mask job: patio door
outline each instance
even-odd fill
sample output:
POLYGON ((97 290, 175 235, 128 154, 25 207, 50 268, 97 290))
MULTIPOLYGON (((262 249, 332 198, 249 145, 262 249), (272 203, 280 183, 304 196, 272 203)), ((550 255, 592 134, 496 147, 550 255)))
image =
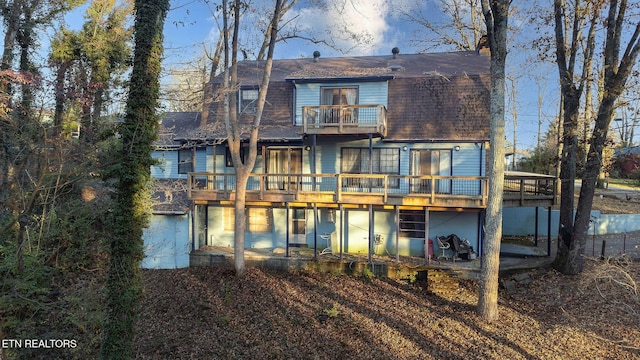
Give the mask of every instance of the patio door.
POLYGON ((267 167, 266 172, 269 174, 268 179, 267 186, 269 190, 297 190, 299 185, 298 182, 299 177, 295 176, 289 176, 292 174, 302 174, 302 149, 298 148, 269 148, 267 151, 267 167))
MULTIPOLYGON (((451 163, 451 150, 446 150, 415 149, 411 151, 411 175, 422 176, 452 176, 451 163)), ((428 179, 412 179, 411 186, 411 191, 415 193, 431 193, 431 181, 428 179)), ((446 194, 451 193, 451 179, 435 179, 434 183, 435 187, 435 193, 446 194)))
POLYGON ((358 87, 323 87, 321 93, 321 105, 330 105, 334 107, 327 109, 323 109, 321 112, 321 119, 324 119, 324 123, 337 123, 341 122, 345 124, 353 124, 357 123, 357 114, 354 108, 343 108, 342 106, 354 105, 357 104, 358 98, 358 87))

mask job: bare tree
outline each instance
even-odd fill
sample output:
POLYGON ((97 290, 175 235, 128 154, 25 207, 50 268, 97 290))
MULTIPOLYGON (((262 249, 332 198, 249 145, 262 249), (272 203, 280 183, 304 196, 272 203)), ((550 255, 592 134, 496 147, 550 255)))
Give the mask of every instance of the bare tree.
MULTIPOLYGON (((583 257, 595 189, 602 164, 603 152, 616 103, 624 90, 626 82, 635 64, 640 48, 640 21, 636 25, 620 58, 621 39, 624 29, 628 7, 626 0, 619 1, 615 0, 608 2, 589 2, 584 9, 573 9, 586 11, 583 17, 575 16, 573 22, 573 37, 577 39, 582 19, 585 15, 591 18, 583 68, 588 68, 589 54, 595 52, 595 36, 592 29, 602 20, 600 16, 605 4, 609 6, 605 16, 606 32, 603 47, 602 80, 603 88, 592 133, 589 140, 589 147, 574 222, 573 213, 573 184, 575 177, 575 162, 576 152, 575 139, 567 139, 564 146, 568 147, 563 152, 561 177, 562 185, 562 195, 560 207, 560 234, 555 267, 565 274, 576 274, 582 271, 584 263, 583 257)), ((565 99, 565 122, 564 129, 570 133, 564 137, 575 137, 579 100, 577 92, 581 91, 582 85, 576 87, 572 76, 572 72, 577 54, 577 45, 572 45, 570 50, 564 47, 564 28, 566 9, 566 3, 561 0, 554 0, 556 26, 556 40, 558 64, 562 91, 565 99)), ((585 75, 578 80, 584 83, 585 75)))
POLYGON ((591 137, 575 218, 573 230, 570 237, 563 237, 556 264, 559 270, 567 274, 575 274, 582 271, 584 263, 583 255, 585 246, 596 184, 602 165, 603 152, 608 135, 608 130, 614 114, 616 103, 624 90, 626 82, 636 63, 640 48, 640 20, 636 24, 621 55, 621 39, 624 33, 625 21, 630 20, 626 17, 628 8, 626 0, 619 1, 611 0, 606 16, 606 36, 604 41, 603 76, 603 92, 599 105, 591 137))
POLYGON ((256 112, 249 126, 249 149, 248 154, 244 160, 240 153, 243 136, 243 128, 237 112, 237 93, 238 85, 237 66, 239 47, 240 15, 243 4, 240 0, 234 0, 231 4, 231 9, 227 12, 227 2, 223 1, 222 9, 223 13, 223 30, 228 28, 229 15, 233 20, 230 34, 223 31, 224 60, 225 68, 230 69, 224 73, 224 119, 227 135, 227 141, 233 162, 236 178, 236 191, 234 223, 234 263, 237 276, 243 276, 246 271, 244 257, 244 243, 246 224, 245 204, 246 200, 246 188, 249 177, 254 167, 257 156, 257 144, 260 124, 268 90, 279 22, 282 16, 282 0, 276 0, 271 21, 269 44, 256 106, 256 112), (232 40, 228 39, 231 34, 232 40))
POLYGON ((204 87, 209 77, 209 63, 210 59, 207 53, 203 52, 193 59, 168 69, 168 74, 170 79, 163 89, 163 93, 161 96, 166 104, 167 110, 173 112, 191 112, 203 110, 204 91, 204 87))
POLYGON ((419 45, 423 46, 425 50, 431 50, 442 46, 459 50, 474 50, 484 32, 484 23, 479 0, 440 0, 432 2, 443 15, 442 19, 433 15, 434 11, 415 11, 415 8, 427 5, 422 1, 412 2, 410 7, 397 9, 401 17, 408 21, 421 26, 422 30, 415 41, 419 45))
POLYGON ((480 288, 477 310, 480 316, 487 321, 495 321, 498 317, 498 290, 499 256, 502 231, 502 202, 503 198, 505 141, 505 70, 507 50, 506 42, 507 38, 508 14, 511 0, 482 0, 482 8, 487 28, 487 37, 491 52, 491 101, 490 105, 491 123, 489 162, 488 166, 489 188, 485 227, 485 237, 481 261, 480 288))
MULTIPOLYGON (((558 66, 562 99, 562 150, 560 162, 560 187, 561 195, 559 241, 559 253, 567 253, 573 227, 574 193, 575 185, 578 142, 578 131, 580 102, 587 78, 588 66, 592 61, 595 47, 595 33, 600 5, 594 3, 595 8, 589 11, 588 4, 582 4, 579 0, 575 1, 571 9, 564 0, 554 0, 555 35, 556 51, 556 62, 558 66), (582 32, 586 22, 589 23, 587 39, 584 47, 581 73, 580 68, 576 69, 581 46, 584 40, 582 32)), ((564 258, 560 257, 556 260, 564 258)))

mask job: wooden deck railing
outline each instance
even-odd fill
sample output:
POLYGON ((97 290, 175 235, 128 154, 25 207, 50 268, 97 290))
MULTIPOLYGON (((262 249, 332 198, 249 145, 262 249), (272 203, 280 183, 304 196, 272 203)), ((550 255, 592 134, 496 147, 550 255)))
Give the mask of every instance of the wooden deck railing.
MULTIPOLYGON (((433 206, 454 207, 486 207, 488 188, 487 178, 478 176, 409 176, 378 174, 251 174, 247 186, 248 200, 281 202, 290 201, 330 203, 433 206)), ((549 177, 521 176, 511 176, 507 175, 504 184, 504 206, 549 206, 555 203, 555 178, 549 177)), ((212 201, 229 200, 235 198, 236 182, 235 174, 197 173, 188 173, 188 187, 189 197, 194 200, 212 201)))
POLYGON ((386 108, 382 105, 323 105, 319 106, 306 106, 302 107, 303 131, 307 134, 343 134, 378 133, 386 137, 386 108))
MULTIPOLYGON (((431 204, 482 207, 486 205, 487 187, 486 177, 470 176, 408 176, 377 174, 251 174, 247 186, 247 194, 257 199, 267 199, 271 201, 285 201, 290 200, 361 204, 431 204)), ((189 173, 189 198, 212 201, 231 198, 236 189, 235 174, 189 173)))
POLYGON ((556 178, 550 176, 534 175, 505 175, 504 188, 503 203, 512 206, 537 205, 536 202, 543 206, 549 203, 555 204, 556 200, 556 178))

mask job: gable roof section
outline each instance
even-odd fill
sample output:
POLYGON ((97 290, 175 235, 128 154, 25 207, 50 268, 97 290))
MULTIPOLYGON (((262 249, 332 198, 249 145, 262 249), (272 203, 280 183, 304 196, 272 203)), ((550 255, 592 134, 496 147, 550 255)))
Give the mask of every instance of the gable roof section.
MULTIPOLYGON (((265 109, 261 123, 260 139, 289 140, 302 138, 302 128, 293 126, 294 83, 310 83, 387 81, 389 85, 387 109, 387 140, 402 141, 484 141, 489 139, 490 58, 475 51, 421 54, 401 54, 397 56, 373 56, 326 58, 313 59, 307 58, 274 60, 265 109)), ((240 61, 238 65, 239 86, 254 86, 261 83, 265 61, 240 61)), ((209 101, 208 111, 209 123, 221 122, 222 103, 209 101)), ((209 82, 207 99, 213 97, 213 89, 220 87, 224 78, 220 75, 209 82)), ((217 136, 224 134, 224 127, 217 126, 217 136)))

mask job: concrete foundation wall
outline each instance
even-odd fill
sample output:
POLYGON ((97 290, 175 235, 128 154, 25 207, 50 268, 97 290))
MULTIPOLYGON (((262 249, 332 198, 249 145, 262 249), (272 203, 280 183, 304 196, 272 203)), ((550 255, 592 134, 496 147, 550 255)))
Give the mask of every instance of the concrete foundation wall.
MULTIPOLYGON (((591 218, 593 220, 589 229, 589 234, 603 235, 606 234, 616 234, 640 230, 640 214, 602 214, 598 211, 592 211, 591 218)), ((535 218, 536 208, 524 208, 510 208, 503 213, 503 234, 521 236, 535 234, 535 218)), ((538 232, 539 236, 547 236, 548 223, 548 210, 543 208, 538 208, 538 232)), ((557 236, 559 227, 559 210, 551 210, 551 236, 557 236)))

